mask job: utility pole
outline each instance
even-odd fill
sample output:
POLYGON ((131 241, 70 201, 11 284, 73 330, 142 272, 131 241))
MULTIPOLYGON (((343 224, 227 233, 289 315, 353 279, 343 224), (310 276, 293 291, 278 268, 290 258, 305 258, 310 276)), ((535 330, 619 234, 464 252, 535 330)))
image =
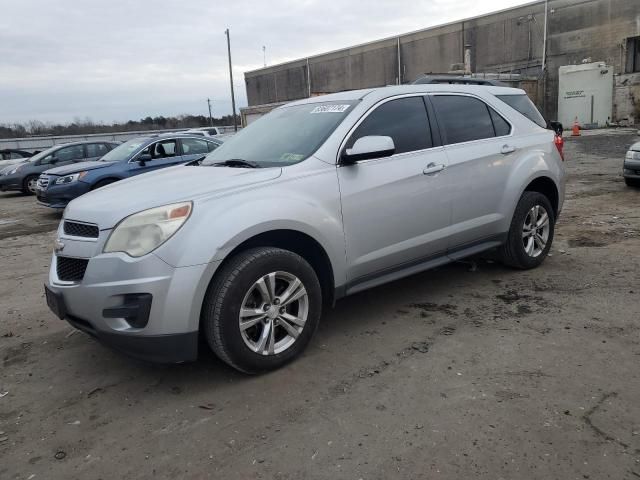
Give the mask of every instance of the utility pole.
POLYGON ((229 67, 230 79, 231 95, 233 116, 234 131, 237 132, 237 123, 235 103, 234 87, 233 82, 232 65, 230 45, 230 40, 229 29, 227 28, 225 32, 227 38, 228 54, 229 67))
POLYGON ((266 46, 263 45, 262 47, 263 53, 263 59, 264 67, 266 67, 267 66, 266 61, 266 46))
POLYGON ((211 102, 209 98, 207 99, 209 115, 209 120, 210 126, 213 126, 213 121, 211 109, 211 102))

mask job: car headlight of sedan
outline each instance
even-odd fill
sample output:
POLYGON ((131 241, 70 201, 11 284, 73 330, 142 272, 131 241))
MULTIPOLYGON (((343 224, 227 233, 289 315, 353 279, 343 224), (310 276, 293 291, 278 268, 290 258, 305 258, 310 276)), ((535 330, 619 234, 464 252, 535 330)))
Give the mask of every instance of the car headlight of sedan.
POLYGON ((86 171, 85 171, 73 174, 64 176, 56 179, 55 182, 56 185, 73 183, 79 180, 84 177, 88 172, 86 171))
POLYGON ((627 151, 626 156, 625 158, 629 160, 640 160, 640 151, 636 151, 631 150, 627 151))
POLYGON ((123 252, 132 257, 139 257, 147 254, 154 250, 164 243, 177 232, 190 216, 192 209, 192 202, 188 201, 150 209, 132 215, 122 220, 114 229, 110 235, 104 248, 104 252, 123 252))

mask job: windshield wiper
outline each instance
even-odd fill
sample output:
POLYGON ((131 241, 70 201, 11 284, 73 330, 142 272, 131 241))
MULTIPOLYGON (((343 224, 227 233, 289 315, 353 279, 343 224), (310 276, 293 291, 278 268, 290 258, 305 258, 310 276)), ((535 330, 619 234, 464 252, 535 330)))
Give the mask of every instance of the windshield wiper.
POLYGON ((259 164, 242 159, 236 158, 232 159, 229 159, 221 162, 213 163, 212 166, 222 166, 242 168, 260 168, 259 164))

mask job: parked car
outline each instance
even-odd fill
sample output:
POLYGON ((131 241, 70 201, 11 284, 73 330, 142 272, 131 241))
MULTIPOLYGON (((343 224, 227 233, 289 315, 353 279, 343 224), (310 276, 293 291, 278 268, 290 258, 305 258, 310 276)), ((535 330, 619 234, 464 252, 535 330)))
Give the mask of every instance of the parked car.
POLYGON ((547 256, 553 240, 555 223, 564 202, 565 170, 552 133, 497 97, 518 96, 526 103, 525 91, 503 87, 436 84, 379 88, 314 97, 280 107, 248 126, 206 157, 199 165, 178 167, 130 179, 90 193, 68 204, 59 228, 45 294, 51 310, 76 327, 129 354, 154 361, 178 362, 196 359, 200 335, 222 360, 243 372, 256 373, 280 367, 304 351, 318 325, 323 308, 348 295, 494 248, 505 264, 522 270, 539 266, 547 256))
POLYGON ((225 134, 225 129, 222 127, 200 127, 187 130, 185 133, 195 135, 209 137, 225 134))
POLYGON ((40 174, 51 167, 98 159, 120 144, 112 142, 93 142, 76 142, 57 145, 41 152, 21 163, 4 168, 0 175, 0 191, 8 191, 12 190, 21 191, 25 194, 35 194, 37 181, 40 174))
POLYGON ((72 200, 90 191, 120 180, 151 171, 192 161, 209 153, 221 144, 222 140, 198 138, 191 136, 173 134, 144 137, 138 137, 118 146, 97 161, 76 163, 48 170, 40 175, 36 188, 37 199, 43 205, 57 209, 63 208, 72 200))
POLYGON ((33 156, 33 154, 24 150, 14 149, 2 149, 0 152, 0 168, 10 165, 18 163, 33 156))
POLYGON ((623 166, 623 175, 626 185, 632 187, 640 187, 640 142, 635 142, 629 149, 626 154, 623 166))

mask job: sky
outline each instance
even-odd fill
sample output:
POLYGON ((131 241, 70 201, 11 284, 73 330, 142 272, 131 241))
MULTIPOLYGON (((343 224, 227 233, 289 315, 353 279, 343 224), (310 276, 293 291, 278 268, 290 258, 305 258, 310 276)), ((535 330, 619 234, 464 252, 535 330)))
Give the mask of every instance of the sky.
POLYGON ((230 87, 225 29, 230 29, 237 108, 247 105, 243 72, 263 67, 262 45, 266 47, 266 63, 271 65, 522 4, 530 0, 495 0, 488 2, 473 0, 399 0, 391 1, 363 0, 181 0, 0 0, 0 125, 33 120, 68 123, 79 117, 107 123, 160 115, 207 114, 207 98, 211 98, 214 117, 231 113, 230 87))

